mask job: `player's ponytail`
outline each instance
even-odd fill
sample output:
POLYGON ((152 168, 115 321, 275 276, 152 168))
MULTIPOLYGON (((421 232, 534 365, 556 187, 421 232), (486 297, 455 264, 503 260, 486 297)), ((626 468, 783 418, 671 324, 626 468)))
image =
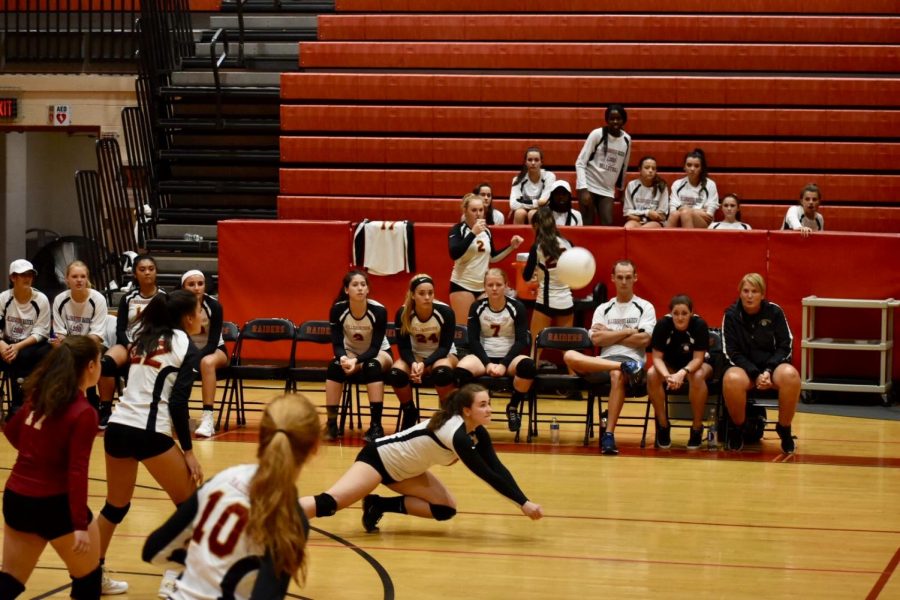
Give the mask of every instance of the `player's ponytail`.
POLYGON ((260 424, 257 471, 250 483, 249 493, 251 505, 247 528, 250 538, 263 547, 272 560, 277 574, 288 573, 299 585, 306 579, 306 526, 301 515, 295 483, 303 465, 319 446, 319 422, 315 407, 306 397, 298 394, 276 398, 267 406, 260 424))
POLYGON ((174 329, 181 329, 183 318, 196 311, 200 299, 191 292, 184 290, 177 290, 167 294, 157 294, 144 309, 138 317, 140 324, 135 334, 134 345, 135 351, 140 355, 149 355, 157 350, 162 339, 162 344, 167 352, 171 347, 170 343, 174 329))
POLYGON ((467 384, 451 393, 443 404, 441 408, 433 414, 428 424, 427 429, 431 431, 436 431, 454 416, 463 414, 463 409, 471 407, 477 394, 486 391, 486 388, 478 384, 467 384))
POLYGON ((99 359, 100 353, 100 346, 94 338, 87 336, 68 336, 44 358, 32 372, 23 385, 24 395, 30 398, 35 414, 51 417, 64 407, 75 400, 82 375, 90 363, 99 359))

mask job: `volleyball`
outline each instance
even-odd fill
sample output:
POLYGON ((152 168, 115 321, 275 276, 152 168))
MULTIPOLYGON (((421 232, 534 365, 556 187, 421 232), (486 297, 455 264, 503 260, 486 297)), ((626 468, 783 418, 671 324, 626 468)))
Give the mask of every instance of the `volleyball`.
POLYGON ((583 247, 575 247, 562 253, 558 260, 555 273, 560 282, 575 290, 583 288, 591 283, 596 271, 596 264, 592 253, 583 247))

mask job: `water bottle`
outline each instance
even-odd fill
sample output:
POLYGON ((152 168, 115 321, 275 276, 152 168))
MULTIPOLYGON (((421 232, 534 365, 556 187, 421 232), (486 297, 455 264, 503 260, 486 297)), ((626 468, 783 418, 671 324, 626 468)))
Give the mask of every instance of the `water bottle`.
POLYGON ((550 425, 550 440, 552 445, 558 445, 560 437, 560 431, 559 424, 556 417, 553 417, 552 421, 550 425))
POLYGON ((717 445, 717 437, 716 422, 712 421, 709 425, 707 429, 707 438, 708 450, 711 452, 715 452, 718 450, 717 445))

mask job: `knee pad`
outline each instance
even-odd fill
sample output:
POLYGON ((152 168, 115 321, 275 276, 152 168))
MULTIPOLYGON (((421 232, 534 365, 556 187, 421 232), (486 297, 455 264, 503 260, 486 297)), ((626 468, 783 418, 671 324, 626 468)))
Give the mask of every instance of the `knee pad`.
POLYGON ((343 370, 340 365, 339 359, 335 359, 328 364, 326 375, 326 379, 337 382, 342 383, 346 380, 346 374, 343 370))
POLYGON ((102 571, 101 567, 99 566, 87 575, 77 578, 72 577, 71 592, 71 597, 75 600, 94 600, 100 597, 101 593, 102 571))
POLYGON ((122 507, 117 507, 112 505, 108 502, 106 502, 103 507, 100 514, 110 522, 110 523, 117 524, 121 523, 129 511, 130 507, 130 503, 129 503, 122 507))
POLYGON ((0 572, 0 598, 9 599, 13 599, 20 595, 25 589, 25 585, 10 574, 5 572, 0 572))
POLYGON ((452 519, 456 515, 457 511, 455 508, 449 506, 429 503, 429 505, 433 518, 438 521, 444 521, 452 519))
POLYGON ((395 388, 404 388, 408 386, 410 381, 408 373, 396 368, 392 368, 385 378, 386 383, 395 388))
POLYGON ((467 384, 472 383, 475 379, 474 375, 466 369, 457 367, 454 371, 455 378, 457 383, 458 387, 462 387, 467 384))
POLYGON ((314 498, 316 509, 316 517, 324 517, 333 516, 337 511, 337 502, 332 496, 327 493, 321 493, 321 494, 314 496, 314 498))
POLYGON ((516 376, 520 378, 530 380, 535 378, 536 374, 536 366, 532 358, 525 358, 520 360, 516 366, 516 376))
POLYGON ((453 370, 449 367, 445 366, 441 366, 434 369, 432 373, 432 378, 435 386, 443 387, 452 385, 454 382, 454 377, 453 370))
POLYGON ((118 366, 113 358, 105 355, 101 360, 101 375, 105 377, 116 377, 118 373, 118 366))
POLYGON ((365 362, 361 371, 361 375, 363 382, 367 384, 371 383, 380 382, 384 380, 382 367, 379 361, 375 359, 365 362))

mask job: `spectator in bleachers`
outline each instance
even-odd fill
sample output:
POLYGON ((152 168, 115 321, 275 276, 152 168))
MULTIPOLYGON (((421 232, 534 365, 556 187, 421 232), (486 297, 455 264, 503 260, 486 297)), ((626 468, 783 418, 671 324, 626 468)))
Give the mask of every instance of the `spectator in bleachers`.
POLYGON ((644 361, 656 320, 655 310, 652 304, 634 294, 634 285, 637 280, 636 267, 632 261, 623 258, 614 264, 611 277, 616 289, 616 296, 597 307, 593 316, 590 336, 593 344, 602 348, 600 356, 590 356, 575 350, 568 350, 564 356, 566 364, 576 373, 590 378, 591 374, 608 372, 610 379, 607 428, 601 439, 601 451, 606 455, 619 454, 614 435, 618 418, 624 404, 627 379, 632 388, 639 385, 644 375, 644 361))
POLYGON ((224 319, 222 306, 217 300, 207 293, 206 278, 202 271, 190 269, 181 276, 181 287, 197 296, 201 304, 201 327, 199 333, 191 335, 191 339, 200 352, 200 363, 202 410, 201 421, 194 433, 201 437, 211 437, 215 431, 213 417, 217 378, 216 371, 228 366, 228 353, 222 333, 224 319))
POLYGON ((21 258, 10 263, 9 274, 11 288, 0 293, 0 331, 2 335, 0 342, 0 367, 7 372, 11 380, 12 391, 8 418, 12 417, 21 407, 23 403, 22 383, 42 359, 51 349, 48 340, 51 328, 51 307, 46 295, 31 286, 37 273, 30 261, 21 258))
POLYGON ((458 362, 457 353, 454 341, 456 321, 452 310, 448 305, 435 299, 433 279, 425 274, 417 274, 411 279, 404 302, 397 312, 395 321, 398 351, 400 356, 393 366, 388 377, 401 406, 402 416, 401 428, 405 429, 417 425, 419 418, 418 408, 412 400, 412 390, 409 382, 421 384, 424 376, 431 374, 433 383, 442 403, 455 388, 454 369, 458 362))
POLYGON ((824 217, 817 211, 822 198, 820 188, 814 183, 810 183, 801 190, 800 199, 800 204, 790 207, 787 212, 782 226, 782 230, 790 230, 799 231, 804 238, 812 232, 824 230, 824 217))
MULTIPOLYGON (((487 225, 503 225, 505 222, 505 218, 502 212, 494 208, 492 204, 493 199, 492 186, 486 182, 482 182, 473 189, 474 194, 482 198, 485 210, 485 221, 487 225)), ((465 218, 465 215, 462 215, 461 220, 465 218)))
POLYGON ((486 375, 492 377, 510 377, 513 381, 513 392, 505 410, 510 431, 518 431, 520 424, 519 406, 530 390, 535 376, 535 363, 528 355, 528 324, 525 306, 519 300, 507 297, 508 283, 506 272, 498 268, 491 268, 485 276, 486 297, 479 300, 472 306, 468 319, 468 345, 470 353, 461 359, 456 370, 458 383, 461 387, 475 378, 486 375))
POLYGON ((389 342, 386 338, 388 314, 383 305, 369 298, 369 281, 365 271, 353 269, 344 276, 340 291, 330 311, 329 319, 335 359, 328 366, 326 378, 326 400, 327 422, 325 431, 326 439, 335 440, 342 434, 337 425, 337 421, 344 382, 350 377, 358 373, 365 384, 370 405, 371 423, 363 438, 367 441, 372 441, 384 435, 382 416, 385 375, 393 364, 389 342))
POLYGON ((748 273, 742 279, 739 286, 740 298, 725 311, 722 328, 725 355, 730 364, 723 377, 723 395, 732 426, 727 438, 730 450, 740 450, 743 446, 743 428, 746 417, 747 391, 753 389, 761 391, 777 390, 779 405, 777 432, 781 440, 782 451, 793 454, 795 447, 791 427, 801 389, 800 375, 791 363, 792 336, 783 311, 779 306, 765 299, 766 285, 764 278, 756 273, 748 273))
POLYGON ((552 209, 548 206, 538 210, 532 224, 535 233, 535 241, 529 251, 527 261, 523 271, 523 278, 527 281, 536 278, 538 283, 537 294, 532 315, 531 326, 532 339, 536 340, 540 331, 549 326, 571 327, 574 319, 574 304, 571 289, 556 277, 556 264, 563 252, 572 248, 572 244, 558 231, 552 209))
POLYGON ((572 199, 571 188, 568 182, 564 180, 557 180, 554 184, 551 190, 549 204, 554 216, 557 226, 579 226, 583 225, 583 218, 581 212, 572 207, 572 199))
POLYGON ((668 227, 701 228, 706 229, 712 221, 719 204, 719 199, 715 182, 708 177, 708 167, 706 157, 702 149, 697 148, 686 154, 684 160, 684 169, 686 176, 677 180, 672 184, 669 204, 669 215, 667 223, 668 227))
POLYGON ((721 202, 721 208, 724 219, 709 225, 708 229, 715 230, 737 230, 741 231, 748 230, 752 230, 751 226, 741 221, 740 197, 734 193, 730 193, 723 198, 721 202))
POLYGON ((653 363, 647 373, 647 391, 654 408, 656 423, 656 447, 665 449, 671 447, 671 430, 666 409, 666 390, 676 392, 689 383, 688 392, 692 410, 692 422, 687 449, 699 449, 703 440, 703 419, 708 396, 706 381, 712 374, 712 367, 706 360, 709 343, 709 329, 704 319, 693 313, 693 303, 688 295, 676 295, 670 301, 668 314, 658 321, 653 329, 651 340, 653 363))
POLYGON ((462 202, 463 220, 450 229, 448 242, 450 257, 455 261, 450 280, 450 303, 457 320, 462 323, 467 319, 470 306, 484 291, 484 277, 491 263, 500 261, 521 244, 523 237, 516 235, 512 236, 509 245, 499 250, 494 248, 492 235, 485 218, 485 206, 481 197, 471 193, 464 196, 462 202))
POLYGON ((509 201, 510 207, 510 219, 515 224, 522 224, 531 222, 534 212, 549 201, 550 191, 556 180, 555 174, 542 168, 544 158, 542 150, 535 145, 526 149, 522 170, 513 178, 509 201))
POLYGON ((610 104, 605 111, 606 126, 595 129, 589 134, 577 159, 575 165, 580 208, 583 214, 585 225, 613 225, 613 203, 617 189, 622 190, 625 186, 625 176, 629 161, 631 148, 631 137, 622 129, 627 121, 627 113, 624 107, 618 104, 610 104))
POLYGON ((667 183, 658 175, 656 159, 650 156, 642 157, 639 163, 639 177, 631 181, 627 186, 625 192, 623 211, 625 219, 624 228, 660 228, 664 226, 668 215, 669 195, 667 183))
POLYGON ((102 360, 103 372, 98 386, 100 394, 99 428, 105 429, 112 412, 112 403, 116 385, 115 379, 122 367, 128 364, 130 347, 140 323, 139 317, 144 308, 159 294, 167 293, 157 286, 157 266, 154 258, 146 254, 137 257, 133 264, 134 275, 137 286, 123 295, 118 306, 116 326, 116 344, 108 349, 102 360))

